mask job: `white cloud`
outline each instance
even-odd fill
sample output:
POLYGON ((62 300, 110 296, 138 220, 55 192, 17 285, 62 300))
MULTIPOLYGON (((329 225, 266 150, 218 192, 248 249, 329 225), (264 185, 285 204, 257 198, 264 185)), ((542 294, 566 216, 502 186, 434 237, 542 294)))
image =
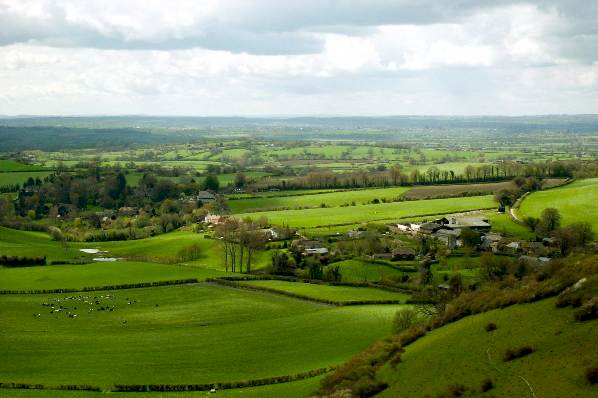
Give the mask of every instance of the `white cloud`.
POLYGON ((587 15, 578 15, 555 0, 535 4, 519 1, 488 2, 488 6, 476 1, 465 7, 447 6, 445 2, 427 0, 423 2, 391 1, 324 2, 312 0, 292 2, 261 1, 152 1, 0 0, 0 44, 0 114, 46 113, 271 114, 308 113, 383 114, 412 113, 531 113, 594 112, 598 107, 598 54, 589 52, 587 39, 574 51, 577 40, 567 37, 585 32, 587 38, 595 33, 587 15))

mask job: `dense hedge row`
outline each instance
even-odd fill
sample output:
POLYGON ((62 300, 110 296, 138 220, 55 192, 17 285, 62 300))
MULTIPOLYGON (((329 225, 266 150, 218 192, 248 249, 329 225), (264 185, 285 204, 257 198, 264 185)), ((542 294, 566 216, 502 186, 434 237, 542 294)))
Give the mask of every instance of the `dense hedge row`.
POLYGON ((207 391, 213 389, 230 389, 252 387, 274 384, 286 383, 314 377, 324 374, 333 370, 335 368, 331 367, 329 368, 322 368, 296 374, 249 380, 233 382, 226 382, 199 384, 131 384, 133 385, 119 384, 115 385, 112 391, 115 392, 165 392, 188 391, 207 391))
POLYGON ((65 390, 88 391, 101 391, 100 387, 95 386, 91 385, 50 385, 35 383, 37 384, 29 383, 18 383, 10 382, 6 383, 0 382, 0 388, 9 389, 24 389, 47 390, 65 390))
MULTIPOLYGON (((292 282, 316 284, 323 285, 338 286, 361 287, 366 287, 375 288, 388 291, 406 293, 412 293, 411 289, 406 289, 402 287, 399 287, 378 282, 332 282, 314 279, 308 279, 291 276, 269 275, 247 275, 245 276, 239 276, 219 277, 218 280, 231 281, 273 280, 278 280, 292 282)), ((208 281, 216 281, 213 279, 208 279, 208 281)))
POLYGON ((252 286, 235 281, 220 279, 208 279, 207 281, 235 288, 239 288, 248 290, 261 291, 277 294, 293 298, 337 306, 342 306, 374 304, 401 304, 401 300, 369 300, 337 301, 317 298, 305 295, 283 291, 277 289, 261 286, 252 286))
POLYGON ((42 265, 46 265, 46 257, 44 256, 29 257, 23 256, 10 256, 2 255, 0 258, 0 265, 7 267, 22 267, 42 265))
POLYGON ((167 281, 147 282, 129 284, 101 286, 95 287, 72 288, 54 289, 19 290, 0 290, 0 294, 41 294, 62 293, 85 292, 93 291, 114 290, 154 287, 187 284, 200 282, 197 278, 187 278, 189 279, 171 280, 167 281))

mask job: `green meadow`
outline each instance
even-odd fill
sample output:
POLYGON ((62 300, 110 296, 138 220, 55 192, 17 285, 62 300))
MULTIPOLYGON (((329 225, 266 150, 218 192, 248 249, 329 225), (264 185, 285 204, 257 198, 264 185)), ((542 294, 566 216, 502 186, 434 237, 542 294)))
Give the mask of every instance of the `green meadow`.
POLYGON ((0 310, 3 328, 0 337, 0 373, 4 381, 56 384, 65 383, 85 383, 109 387, 115 383, 141 384, 160 383, 206 383, 244 380, 296 373, 339 364, 388 333, 391 320, 399 305, 334 307, 266 293, 200 284, 196 285, 163 287, 71 294, 75 299, 65 300, 66 294, 30 295, 0 295, 0 310), (43 303, 65 306, 61 312, 55 312, 43 303), (68 312, 78 314, 75 318, 67 317, 68 312), (100 307, 113 308, 101 312, 100 307))
POLYGON ((535 303, 518 305, 468 317, 435 330, 408 346, 401 356, 402 361, 393 369, 389 365, 379 372, 380 379, 389 383, 390 387, 378 396, 383 397, 410 396, 415 397, 436 396, 445 392, 450 385, 461 384, 467 388, 465 396, 525 397, 531 396, 529 387, 522 378, 528 381, 537 397, 588 397, 598 395, 598 387, 587 384, 583 381, 585 369, 596 360, 596 352, 588 347, 594 347, 598 324, 594 321, 579 322, 574 321, 572 309, 556 309, 553 298, 535 303), (525 345, 533 347, 535 351, 528 356, 508 362, 502 360, 506 350, 520 347, 525 345), (480 392, 480 383, 487 378, 493 379, 494 388, 485 395, 480 392), (484 327, 491 321, 498 326, 494 332, 487 332, 484 327))
POLYGON ((577 222, 588 222, 592 224, 594 231, 598 230, 598 178, 576 180, 573 183, 560 187, 543 191, 534 192, 523 200, 518 211, 519 216, 528 216, 539 217, 542 211, 546 208, 557 208, 561 214, 563 224, 565 225, 577 222))
POLYGON ((251 286, 259 288, 264 288, 285 293, 289 293, 322 300, 328 300, 337 302, 366 301, 399 300, 403 302, 409 298, 409 295, 379 289, 362 287, 323 285, 299 282, 291 282, 275 280, 258 280, 256 281, 242 282, 243 285, 251 286))
MULTIPOLYGON (((396 221, 405 217, 430 216, 445 213, 451 213, 492 208, 497 206, 492 195, 481 196, 396 202, 344 207, 326 208, 261 212, 260 215, 265 215, 273 224, 287 224, 293 227, 302 228, 311 228, 320 226, 350 224, 375 221, 396 221)), ((253 213, 240 213, 239 217, 251 216, 253 213)))
POLYGON ((307 207, 317 207, 323 205, 327 207, 337 207, 343 205, 349 205, 353 202, 359 204, 370 203, 373 199, 384 200, 392 200, 397 198, 410 189, 403 187, 394 187, 392 188, 370 189, 335 192, 311 194, 307 195, 284 196, 263 198, 230 200, 228 202, 230 209, 235 213, 240 213, 255 210, 264 210, 280 208, 307 207))

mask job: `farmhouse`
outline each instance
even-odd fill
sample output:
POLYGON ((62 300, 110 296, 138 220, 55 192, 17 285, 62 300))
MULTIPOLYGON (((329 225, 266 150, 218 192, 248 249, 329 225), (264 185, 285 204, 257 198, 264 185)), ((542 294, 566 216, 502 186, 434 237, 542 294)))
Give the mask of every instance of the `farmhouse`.
POLYGON ((325 255, 329 252, 327 248, 321 247, 317 247, 319 248, 306 248, 303 254, 304 255, 308 256, 311 255, 325 255))
POLYGON ((439 240, 445 244, 449 249, 453 249, 460 245, 458 240, 461 234, 461 229, 449 229, 444 227, 439 229, 435 232, 432 235, 439 240))
POLYGON ((204 223, 214 225, 219 225, 225 222, 226 218, 226 217, 219 215, 207 214, 204 219, 204 223))
POLYGON ((447 227, 454 230, 468 228, 482 233, 489 232, 491 226, 487 218, 480 217, 462 217, 460 218, 452 218, 446 226, 447 227))
POLYGON ((199 191, 196 198, 198 202, 204 203, 208 203, 213 202, 217 199, 215 195, 208 191, 199 191))
POLYGON ((410 248, 405 248, 401 247, 396 249, 392 252, 392 260, 395 261, 411 261, 415 259, 415 250, 414 250, 410 248))

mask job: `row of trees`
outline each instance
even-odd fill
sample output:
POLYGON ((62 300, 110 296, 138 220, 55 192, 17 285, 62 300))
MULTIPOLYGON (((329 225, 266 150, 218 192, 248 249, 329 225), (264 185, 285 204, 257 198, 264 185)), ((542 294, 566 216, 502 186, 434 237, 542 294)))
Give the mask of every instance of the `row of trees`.
POLYGON ((257 223, 244 221, 233 218, 229 218, 222 224, 218 225, 215 231, 215 235, 222 243, 226 271, 251 273, 251 267, 256 251, 263 249, 268 239, 267 235, 262 231, 257 223))

